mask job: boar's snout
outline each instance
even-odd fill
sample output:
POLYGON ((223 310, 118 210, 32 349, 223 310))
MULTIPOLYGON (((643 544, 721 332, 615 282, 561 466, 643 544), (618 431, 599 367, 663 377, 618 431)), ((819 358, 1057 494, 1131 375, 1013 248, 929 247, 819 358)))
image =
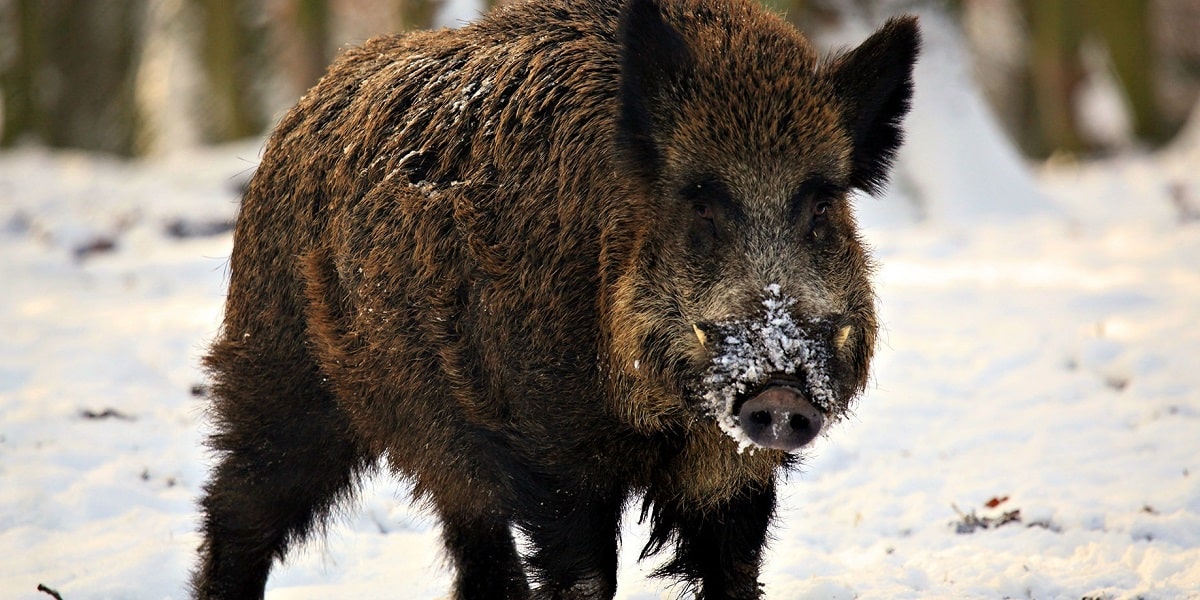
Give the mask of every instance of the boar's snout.
POLYGON ((800 392, 792 387, 781 385, 772 385, 743 403, 736 415, 744 433, 752 442, 759 446, 787 451, 795 450, 809 443, 820 433, 824 419, 820 411, 800 392))

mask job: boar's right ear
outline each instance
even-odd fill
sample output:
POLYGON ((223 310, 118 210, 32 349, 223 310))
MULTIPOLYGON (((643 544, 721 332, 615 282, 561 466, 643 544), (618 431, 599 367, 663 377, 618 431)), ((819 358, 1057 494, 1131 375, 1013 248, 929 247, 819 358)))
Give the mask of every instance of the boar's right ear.
POLYGON ((624 154, 625 166, 648 180, 658 173, 662 165, 662 156, 656 145, 655 136, 669 125, 669 99, 693 61, 690 49, 678 31, 665 21, 657 0, 628 0, 621 14, 618 30, 620 57, 619 113, 616 139, 619 151, 624 154))
POLYGON ((920 37, 916 17, 908 16, 891 19, 858 47, 835 59, 829 67, 828 74, 835 94, 842 104, 843 122, 853 140, 851 186, 873 193, 879 192, 888 179, 892 162, 903 138, 901 121, 909 110, 913 91, 912 73, 920 47, 920 37))

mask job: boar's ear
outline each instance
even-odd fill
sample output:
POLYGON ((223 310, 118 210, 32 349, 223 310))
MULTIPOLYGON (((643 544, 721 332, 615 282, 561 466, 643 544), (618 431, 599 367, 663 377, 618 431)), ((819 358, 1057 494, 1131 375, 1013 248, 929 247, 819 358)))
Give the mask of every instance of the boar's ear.
POLYGON ((892 19, 858 47, 836 58, 829 67, 828 76, 833 85, 834 92, 842 105, 843 121, 853 141, 851 186, 876 194, 887 181, 892 162, 903 138, 901 122, 909 110, 913 90, 912 74, 920 46, 920 37, 916 17, 906 16, 892 19))
POLYGON ((655 135, 668 125, 669 99, 692 62, 691 51, 680 33, 664 20, 657 0, 628 0, 621 14, 618 32, 620 47, 620 63, 619 114, 617 126, 617 148, 624 156, 626 167, 649 179, 659 172, 662 157, 655 144, 655 135))

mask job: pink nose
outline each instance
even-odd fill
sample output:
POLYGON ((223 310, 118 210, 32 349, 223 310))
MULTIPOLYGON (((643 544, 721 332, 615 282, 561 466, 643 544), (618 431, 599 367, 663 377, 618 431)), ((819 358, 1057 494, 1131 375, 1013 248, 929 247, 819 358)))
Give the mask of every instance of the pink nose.
POLYGON ((823 417, 820 411, 797 390, 790 387, 777 385, 768 388, 744 403, 736 415, 745 434, 758 446, 789 451, 802 447, 812 441, 820 432, 823 425, 823 417))

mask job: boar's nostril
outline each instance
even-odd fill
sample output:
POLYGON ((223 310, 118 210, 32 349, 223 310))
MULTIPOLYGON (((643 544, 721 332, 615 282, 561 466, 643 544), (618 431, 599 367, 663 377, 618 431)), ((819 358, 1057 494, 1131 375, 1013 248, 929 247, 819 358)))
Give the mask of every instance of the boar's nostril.
POLYGON ((790 421, 790 425, 794 431, 808 431, 811 427, 811 421, 805 416, 798 414, 792 414, 790 421))
POLYGON ((737 412, 741 428, 749 440, 758 446, 789 451, 802 447, 811 441, 819 434, 823 424, 823 417, 819 410, 797 390, 787 386, 775 385, 768 388, 744 403, 737 412))

